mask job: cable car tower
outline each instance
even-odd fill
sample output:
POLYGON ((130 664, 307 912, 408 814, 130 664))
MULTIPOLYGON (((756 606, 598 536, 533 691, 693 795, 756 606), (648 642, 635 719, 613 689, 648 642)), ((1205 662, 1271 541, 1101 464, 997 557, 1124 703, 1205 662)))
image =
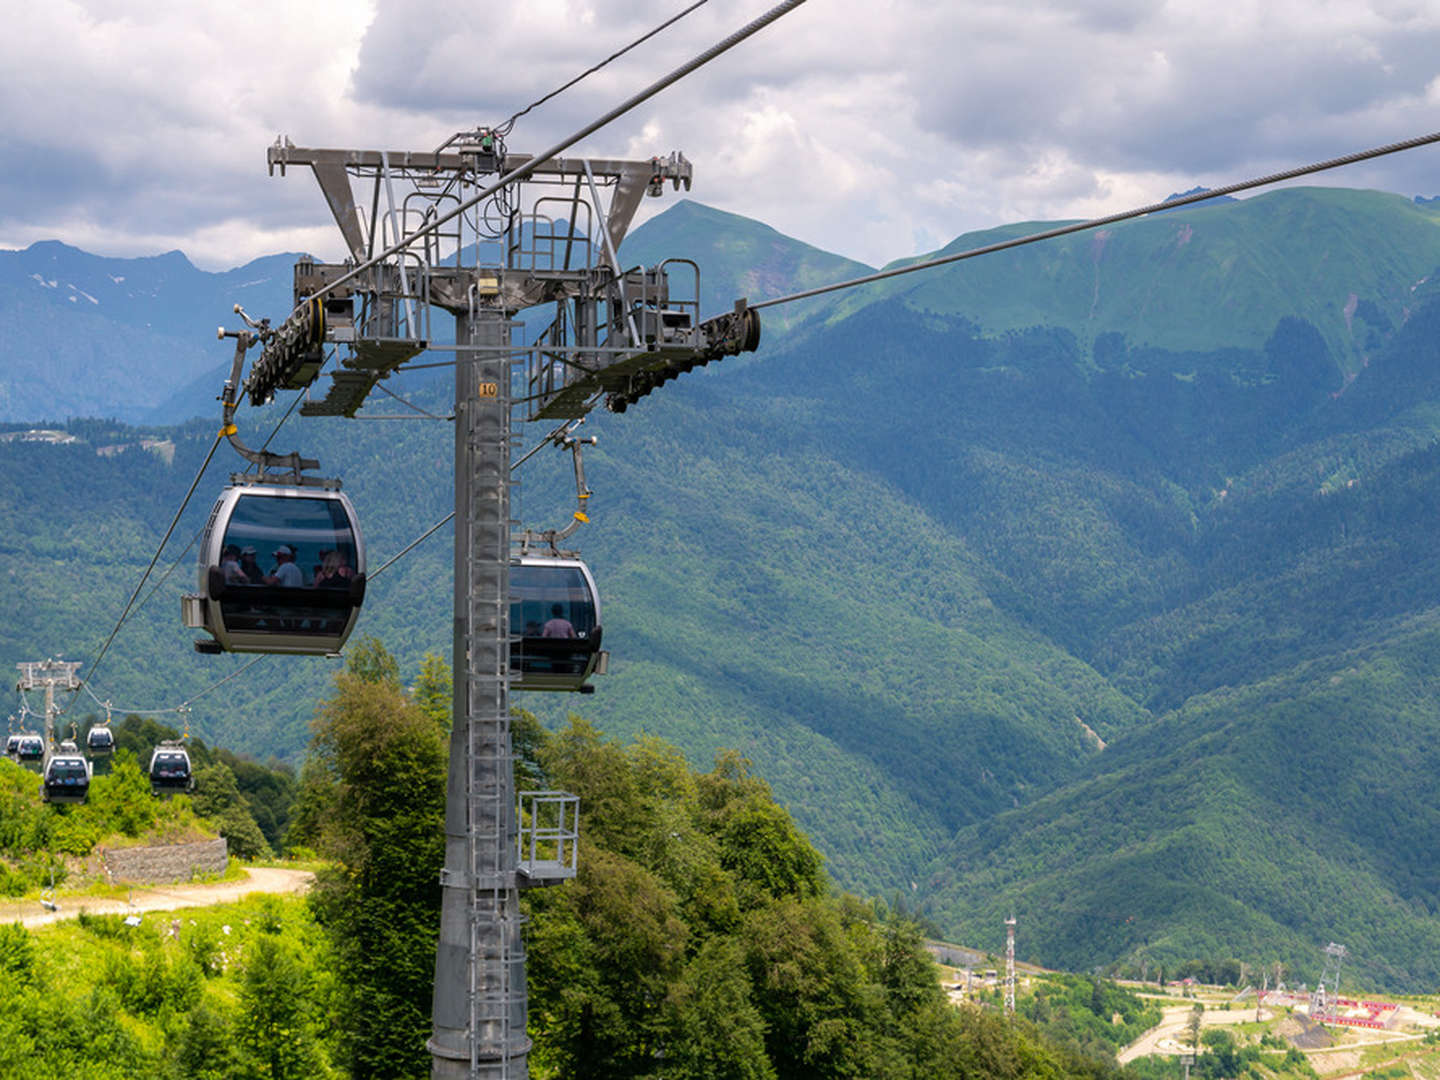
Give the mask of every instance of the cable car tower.
POLYGON ((512 410, 521 403, 529 420, 582 418, 602 400, 617 412, 683 371, 759 345, 759 317, 744 305, 704 322, 699 315, 699 268, 678 258, 650 267, 623 268, 616 253, 643 198, 691 185, 692 165, 679 153, 635 161, 555 157, 541 160, 510 153, 496 131, 477 127, 427 152, 302 148, 280 139, 268 152, 271 173, 309 167, 344 238, 348 259, 335 265, 304 259, 294 266, 295 313, 275 331, 245 384, 252 403, 268 400, 276 388, 300 389, 318 380, 321 347, 334 346, 339 361, 324 392, 301 404, 302 416, 353 416, 376 384, 443 337, 432 328, 433 308, 455 316, 455 435, 454 718, 447 789, 445 867, 430 1046, 434 1078, 522 1078, 528 1074, 527 995, 518 890, 562 881, 575 873, 575 797, 552 792, 528 794, 522 830, 513 783, 510 725, 511 655, 511 464, 512 410), (545 330, 528 336, 515 316, 542 305, 554 315, 545 330))
POLYGON ((71 662, 47 658, 43 661, 17 663, 20 674, 15 687, 20 692, 44 689, 44 756, 42 768, 42 774, 55 752, 54 721, 60 710, 55 701, 55 690, 75 691, 82 685, 76 674, 81 665, 79 661, 71 662))

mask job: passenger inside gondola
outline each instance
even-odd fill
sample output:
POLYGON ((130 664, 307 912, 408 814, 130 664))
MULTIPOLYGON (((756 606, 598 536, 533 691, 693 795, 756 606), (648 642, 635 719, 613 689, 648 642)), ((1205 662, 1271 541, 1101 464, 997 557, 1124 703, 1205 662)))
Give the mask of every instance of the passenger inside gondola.
POLYGON ((248 579, 240 563, 240 549, 232 543, 223 549, 220 565, 224 581, 227 585, 248 583, 248 579))
POLYGON ((273 553, 276 563, 272 573, 265 578, 265 584, 277 585, 287 588, 301 588, 305 585, 303 573, 295 561, 295 550, 288 545, 281 544, 273 553))
POLYGON ((237 502, 223 537, 224 549, 238 548, 243 582, 225 577, 226 592, 219 596, 223 618, 230 631, 325 636, 341 634, 355 605, 349 591, 355 580, 358 553, 355 535, 341 503, 330 497, 301 498, 249 495, 237 502), (256 561, 255 551, 269 551, 274 561, 267 574, 256 561))
POLYGON ((322 588, 347 588, 355 573, 340 552, 333 550, 326 550, 321 553, 321 562, 317 568, 314 579, 314 586, 322 588))
POLYGON ((245 546, 241 551, 240 555, 239 566, 246 581, 251 584, 262 584, 265 576, 263 569, 258 565, 255 546, 245 546))
POLYGON ((551 608, 551 617, 544 625, 541 632, 541 637, 552 638, 573 638, 577 636, 573 624, 567 619, 563 617, 564 609, 560 603, 554 603, 551 608))

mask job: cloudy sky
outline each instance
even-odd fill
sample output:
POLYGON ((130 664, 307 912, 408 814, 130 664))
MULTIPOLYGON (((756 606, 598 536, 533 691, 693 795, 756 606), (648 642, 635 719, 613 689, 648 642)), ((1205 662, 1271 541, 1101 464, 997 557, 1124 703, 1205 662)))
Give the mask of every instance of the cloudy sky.
MULTIPOLYGON (((1201 184, 1214 186, 1440 129, 1440 0, 1004 0, 813 0, 579 146, 577 152, 642 158, 680 148, 695 163, 694 199, 761 220, 812 244, 874 264, 936 248, 964 232, 1014 221, 1100 216, 1201 184)), ((281 133, 299 145, 430 150, 459 129, 498 122, 685 8, 691 0, 429 0, 425 3, 261 0, 238 4, 198 0, 0 0, 0 146, 0 248, 56 238, 105 255, 148 255, 179 248, 205 269, 225 269, 266 253, 300 250, 338 259, 339 239, 308 171, 268 178, 264 150, 281 133)), ((517 152, 545 149, 767 10, 766 0, 712 0, 668 30, 517 123, 508 145, 517 152)), ((1425 148, 1311 181, 1429 195, 1440 193, 1440 148, 1425 148)))

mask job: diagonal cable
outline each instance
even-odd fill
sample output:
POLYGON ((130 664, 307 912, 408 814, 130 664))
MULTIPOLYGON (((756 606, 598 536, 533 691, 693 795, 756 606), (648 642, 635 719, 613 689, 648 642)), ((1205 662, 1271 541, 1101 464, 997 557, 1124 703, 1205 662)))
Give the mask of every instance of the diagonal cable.
POLYGON ((1440 131, 1406 140, 1291 169, 1091 220, 1074 223, 948 255, 918 262, 748 305, 751 309, 762 309, 923 270, 1140 217, 1162 210, 1168 210, 1245 191, 1440 142, 1440 131))
POLYGON ((140 592, 151 574, 190 500, 199 484, 224 436, 222 432, 217 434, 190 486, 146 569, 136 586, 99 653, 91 663, 86 678, 91 678, 99 667, 120 629, 124 624, 140 592))
POLYGON ((572 87, 587 77, 650 39, 702 6, 707 0, 698 1, 658 26, 635 41, 596 64, 560 87, 517 112, 497 127, 497 132, 503 137, 510 133, 516 120, 572 87))

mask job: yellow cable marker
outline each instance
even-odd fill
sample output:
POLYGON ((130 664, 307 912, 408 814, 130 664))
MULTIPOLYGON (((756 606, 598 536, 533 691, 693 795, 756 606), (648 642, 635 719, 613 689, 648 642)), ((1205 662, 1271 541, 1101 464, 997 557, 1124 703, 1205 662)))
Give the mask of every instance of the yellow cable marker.
POLYGON ((221 428, 219 434, 222 436, 230 436, 235 434, 239 431, 235 424, 231 423, 221 428))
POLYGON ((577 510, 573 515, 574 518, 582 523, 588 523, 590 518, 582 512, 577 510))

